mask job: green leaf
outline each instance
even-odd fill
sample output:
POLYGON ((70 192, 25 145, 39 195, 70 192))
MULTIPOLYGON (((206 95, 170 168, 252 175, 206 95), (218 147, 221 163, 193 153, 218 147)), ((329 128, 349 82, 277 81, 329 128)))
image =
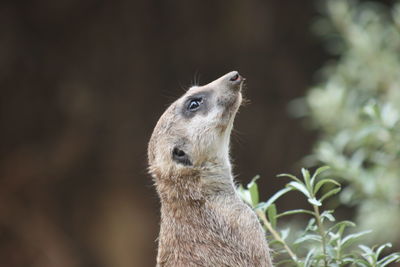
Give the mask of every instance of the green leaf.
POLYGON ((304 232, 313 231, 317 228, 316 227, 315 222, 316 222, 315 218, 311 218, 308 223, 304 231, 304 232))
POLYGON ((274 229, 276 228, 277 220, 277 212, 276 205, 274 204, 272 204, 268 207, 267 212, 268 218, 271 224, 274 229))
POLYGON ((294 241, 294 244, 298 244, 308 241, 312 241, 321 242, 321 236, 319 235, 311 234, 307 234, 299 238, 294 241))
POLYGON ((310 192, 309 194, 311 195, 312 194, 312 190, 310 180, 310 174, 308 170, 304 168, 301 169, 301 170, 303 177, 303 179, 305 182, 306 187, 308 192, 310 192))
POLYGON ((304 261, 304 266, 307 267, 311 267, 312 265, 312 257, 316 249, 315 247, 311 249, 310 250, 307 254, 307 255, 304 261))
POLYGON ((268 243, 270 247, 274 247, 278 245, 282 245, 282 242, 279 241, 275 239, 270 239, 272 240, 268 240, 268 243))
POLYGON ((359 246, 364 252, 363 254, 362 252, 362 256, 366 261, 373 266, 376 266, 376 258, 373 251, 368 247, 363 245, 359 245, 359 246))
POLYGON ((282 174, 277 175, 277 177, 287 177, 291 179, 300 183, 302 183, 300 179, 293 175, 284 173, 282 174))
POLYGON ((315 213, 309 210, 301 209, 294 209, 296 210, 291 210, 278 214, 277 217, 278 218, 289 215, 304 213, 302 214, 308 214, 314 216, 315 214, 315 213))
POLYGON ((332 222, 336 221, 335 220, 335 219, 332 214, 334 212, 331 210, 327 210, 323 212, 322 211, 321 218, 323 219, 325 218, 332 222))
POLYGON ((388 265, 389 263, 396 262, 400 262, 400 253, 394 253, 385 257, 379 261, 378 260, 379 267, 384 267, 388 265))
POLYGON ((341 242, 341 246, 343 249, 349 246, 354 243, 354 242, 358 240, 364 235, 368 234, 372 232, 371 230, 366 230, 368 231, 363 231, 358 233, 352 234, 349 235, 343 238, 341 242))
POLYGON ((375 253, 376 253, 377 257, 379 257, 382 251, 386 248, 391 248, 392 246, 392 244, 391 243, 387 243, 385 244, 384 244, 378 247, 375 253))
POLYGON ((272 203, 273 203, 280 197, 288 192, 293 190, 293 188, 284 188, 275 193, 267 202, 263 203, 259 203, 258 207, 257 205, 256 208, 256 209, 260 209, 265 212, 272 203))
POLYGON ((314 198, 308 198, 308 202, 313 205, 317 206, 321 206, 322 204, 320 201, 314 198))
POLYGON ((245 189, 241 184, 238 188, 237 192, 238 192, 242 200, 243 200, 247 203, 252 206, 252 205, 251 201, 252 203, 251 196, 249 190, 245 189))
POLYGON ((340 183, 339 183, 336 181, 332 179, 322 179, 324 180, 320 180, 316 185, 314 189, 314 192, 312 193, 316 194, 323 185, 327 183, 331 183, 336 185, 340 187, 340 183))
POLYGON ((328 232, 333 232, 336 228, 338 229, 337 232, 341 237, 346 227, 355 227, 356 225, 356 224, 350 221, 341 221, 336 224, 328 229, 328 232))
POLYGON ((310 198, 311 197, 307 189, 304 185, 304 184, 297 182, 293 181, 289 183, 286 186, 290 188, 290 187, 296 190, 301 192, 302 193, 308 198, 310 198))
POLYGON ((289 235, 290 231, 290 228, 285 228, 287 229, 283 229, 281 232, 281 238, 284 240, 286 240, 289 235))
POLYGON ((365 260, 363 259, 357 259, 354 261, 352 266, 368 267, 374 267, 376 266, 371 266, 371 264, 365 260))
MULTIPOLYGON (((344 257, 342 260, 342 262, 346 264, 347 263, 355 263, 357 262, 357 258, 356 260, 355 256, 352 255, 348 257, 344 257)), ((353 264, 352 266, 354 266, 353 264)))
POLYGON ((321 166, 323 167, 319 167, 314 173, 312 177, 310 182, 312 187, 314 187, 315 181, 319 174, 331 168, 328 166, 321 166))
POLYGON ((322 201, 331 196, 338 193, 339 191, 340 193, 341 188, 339 187, 337 188, 335 188, 329 191, 322 196, 319 200, 319 201, 323 202, 322 201))
POLYGON ((367 246, 363 245, 359 245, 359 249, 360 247, 364 252, 365 254, 370 255, 374 254, 373 250, 367 246))
POLYGON ((260 176, 258 175, 257 174, 247 186, 248 189, 250 194, 251 202, 253 203, 251 203, 253 207, 257 205, 259 202, 259 197, 258 186, 256 182, 256 180, 258 180, 260 176))
POLYGON ((329 242, 328 240, 329 244, 330 244, 336 248, 336 250, 340 249, 340 248, 336 246, 339 244, 340 240, 340 235, 337 233, 327 232, 327 233, 329 237, 329 242))

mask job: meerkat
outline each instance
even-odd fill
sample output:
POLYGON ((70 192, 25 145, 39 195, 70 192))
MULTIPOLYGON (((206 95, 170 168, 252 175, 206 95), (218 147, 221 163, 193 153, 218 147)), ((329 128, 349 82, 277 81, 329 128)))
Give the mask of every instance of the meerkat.
POLYGON ((157 266, 180 266, 184 267, 199 266, 272 266, 269 250, 265 235, 256 215, 250 207, 241 200, 235 187, 229 153, 230 136, 235 116, 242 101, 241 91, 244 79, 237 71, 233 71, 204 86, 193 86, 181 97, 169 106, 157 123, 150 140, 148 148, 149 171, 153 178, 161 203, 161 221, 158 245, 157 266))

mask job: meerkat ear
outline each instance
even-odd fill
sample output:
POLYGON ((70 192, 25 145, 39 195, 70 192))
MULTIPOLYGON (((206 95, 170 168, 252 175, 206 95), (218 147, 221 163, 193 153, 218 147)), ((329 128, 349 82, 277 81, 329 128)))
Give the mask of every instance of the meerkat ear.
POLYGON ((172 152, 172 157, 175 162, 182 164, 186 166, 192 166, 192 162, 190 160, 189 156, 182 150, 175 146, 172 152))

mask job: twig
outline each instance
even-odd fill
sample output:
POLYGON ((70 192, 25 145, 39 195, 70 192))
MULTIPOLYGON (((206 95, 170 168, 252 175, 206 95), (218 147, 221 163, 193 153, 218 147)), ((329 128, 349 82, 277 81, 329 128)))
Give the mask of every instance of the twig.
POLYGON ((276 240, 282 244, 292 259, 296 262, 298 261, 297 257, 286 243, 281 237, 278 232, 275 231, 270 223, 266 217, 264 212, 260 210, 257 210, 256 212, 259 217, 270 233, 271 233, 275 240, 276 240))

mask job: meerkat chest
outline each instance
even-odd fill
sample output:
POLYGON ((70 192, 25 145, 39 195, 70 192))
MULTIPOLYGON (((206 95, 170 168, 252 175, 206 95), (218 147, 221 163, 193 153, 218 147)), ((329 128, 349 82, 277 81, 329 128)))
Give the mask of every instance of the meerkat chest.
POLYGON ((160 261, 166 260, 177 263, 197 263, 202 266, 267 266, 265 263, 269 260, 268 255, 268 248, 263 231, 253 211, 246 205, 238 199, 226 199, 226 198, 222 201, 216 200, 204 203, 202 207, 196 211, 188 211, 187 216, 182 217, 178 220, 173 219, 162 221, 160 237, 159 258, 160 261))
POLYGON ((263 242, 264 242, 264 235, 257 218, 254 212, 243 202, 235 197, 231 200, 224 199, 223 201, 219 201, 208 203, 208 207, 206 209, 206 222, 216 233, 220 233, 225 240, 231 240, 228 242, 233 242, 237 241, 242 244, 244 244, 248 247, 251 247, 251 243, 253 243, 255 237, 263 242), (247 245, 246 242, 250 242, 247 245))

